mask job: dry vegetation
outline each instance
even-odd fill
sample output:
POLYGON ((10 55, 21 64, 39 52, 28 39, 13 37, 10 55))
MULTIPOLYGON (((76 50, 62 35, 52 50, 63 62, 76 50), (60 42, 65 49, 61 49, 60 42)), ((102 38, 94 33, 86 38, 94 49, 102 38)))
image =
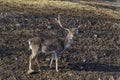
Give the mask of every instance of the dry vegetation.
MULTIPOLYGON (((95 14, 100 15, 106 15, 110 16, 114 18, 120 19, 120 10, 113 10, 105 7, 104 9, 104 5, 105 6, 111 5, 109 6, 112 7, 117 6, 119 9, 119 3, 113 4, 114 3, 109 4, 105 3, 91 2, 86 2, 82 1, 76 2, 64 1, 60 1, 56 0, 58 1, 50 0, 23 0, 25 1, 21 0, 7 0, 3 1, 5 0, 0 0, 0 1, 3 5, 6 4, 6 3, 12 5, 7 7, 9 7, 18 8, 35 9, 39 11, 39 9, 47 9, 41 12, 46 12, 48 10, 54 10, 54 12, 52 11, 53 14, 56 10, 56 9, 62 12, 61 10, 71 10, 75 13, 79 11, 79 12, 84 10, 85 11, 93 11, 95 14), (99 5, 98 7, 94 5, 99 5)), ((24 12, 29 12, 26 10, 24 10, 24 12)))

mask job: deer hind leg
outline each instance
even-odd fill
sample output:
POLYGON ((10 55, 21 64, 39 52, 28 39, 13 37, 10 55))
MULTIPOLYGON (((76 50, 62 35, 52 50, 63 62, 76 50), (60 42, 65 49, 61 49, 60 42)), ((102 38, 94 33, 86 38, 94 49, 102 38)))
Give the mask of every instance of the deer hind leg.
POLYGON ((51 68, 52 67, 52 63, 55 57, 54 54, 52 54, 51 59, 49 66, 51 68))
POLYGON ((38 56, 36 56, 35 61, 37 63, 39 70, 40 72, 41 70, 40 69, 40 65, 38 60, 38 56))
POLYGON ((32 53, 29 58, 29 69, 27 74, 31 74, 31 73, 35 72, 32 68, 32 61, 35 57, 36 58, 37 55, 38 54, 32 51, 32 53))
POLYGON ((33 55, 31 54, 29 58, 29 69, 27 74, 30 74, 34 72, 34 70, 32 68, 32 63, 33 55))

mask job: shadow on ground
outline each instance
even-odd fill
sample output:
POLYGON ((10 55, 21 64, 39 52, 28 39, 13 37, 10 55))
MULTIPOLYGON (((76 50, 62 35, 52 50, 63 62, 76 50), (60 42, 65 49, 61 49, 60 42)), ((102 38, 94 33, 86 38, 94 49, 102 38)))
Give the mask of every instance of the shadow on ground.
POLYGON ((110 64, 106 64, 94 63, 77 63, 75 64, 68 64, 68 68, 71 70, 78 71, 86 70, 84 71, 97 71, 102 72, 100 71, 105 72, 120 72, 120 66, 114 66, 110 64))

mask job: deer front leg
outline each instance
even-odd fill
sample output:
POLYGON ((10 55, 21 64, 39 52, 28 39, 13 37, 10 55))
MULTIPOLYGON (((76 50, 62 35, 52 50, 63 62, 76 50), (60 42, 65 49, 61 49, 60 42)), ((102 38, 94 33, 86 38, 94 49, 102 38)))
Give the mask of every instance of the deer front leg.
POLYGON ((53 54, 55 55, 55 59, 56 65, 56 70, 58 73, 58 60, 57 53, 53 54))

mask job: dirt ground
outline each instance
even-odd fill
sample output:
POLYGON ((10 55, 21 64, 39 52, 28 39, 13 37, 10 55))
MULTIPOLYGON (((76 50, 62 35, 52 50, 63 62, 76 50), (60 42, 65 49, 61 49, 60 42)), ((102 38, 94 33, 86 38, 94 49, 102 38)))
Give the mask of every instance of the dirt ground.
MULTIPOLYGON (((0 7, 0 80, 120 80, 120 20, 118 19, 113 18, 107 15, 96 15, 94 12, 90 11, 78 11, 78 13, 75 13, 71 11, 64 11, 62 12, 58 10, 56 13, 48 13, 49 11, 44 13, 42 12, 37 13, 37 11, 31 10, 31 12, 27 13, 20 13, 24 10, 26 9, 19 9, 15 7, 10 7, 6 9, 7 4, 3 7, 0 7), (41 71, 37 73, 29 75, 27 75, 28 65, 28 60, 31 53, 32 52, 28 49, 28 45, 27 40, 32 37, 34 36, 51 37, 62 37, 66 36, 66 32, 58 26, 58 25, 54 20, 55 17, 57 17, 57 14, 61 14, 61 21, 64 27, 71 28, 78 27, 76 26, 81 25, 78 32, 79 33, 74 36, 74 43, 70 48, 65 50, 61 55, 59 58, 59 72, 55 72, 55 64, 53 64, 53 68, 51 70, 48 66, 50 58, 50 54, 40 54, 39 56, 39 60, 41 65, 40 70, 41 68, 41 71)), ((35 63, 34 61, 33 63, 33 68, 37 70, 38 68, 35 63)))

